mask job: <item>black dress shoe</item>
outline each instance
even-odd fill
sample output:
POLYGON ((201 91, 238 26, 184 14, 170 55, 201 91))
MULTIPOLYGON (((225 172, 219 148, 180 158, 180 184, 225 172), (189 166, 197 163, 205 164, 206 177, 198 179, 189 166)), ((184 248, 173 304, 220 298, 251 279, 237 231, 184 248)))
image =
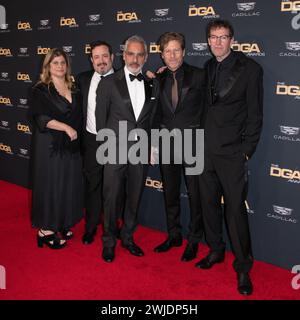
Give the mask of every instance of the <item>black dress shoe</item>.
POLYGON ((197 257, 196 256, 198 251, 198 243, 188 243, 183 254, 181 258, 182 261, 190 261, 197 257))
POLYGON ((225 256, 224 252, 214 252, 212 251, 203 259, 198 262, 195 266, 202 269, 210 269, 214 264, 223 262, 225 257, 225 256))
POLYGON ((123 247, 129 251, 132 255, 137 256, 144 256, 144 254, 143 250, 139 247, 133 242, 131 242, 127 244, 122 243, 122 247, 123 247))
POLYGON ((94 237, 96 233, 96 230, 91 231, 93 232, 85 232, 85 233, 82 238, 82 243, 88 245, 86 244, 90 244, 94 241, 94 237))
POLYGON ((240 272, 242 273, 237 273, 238 283, 238 288, 237 288, 240 294, 245 295, 251 295, 253 291, 253 286, 250 278, 248 273, 244 272, 240 272))
POLYGON ((158 246, 154 248, 154 251, 159 253, 160 252, 164 252, 168 251, 173 247, 180 247, 182 244, 182 237, 178 237, 172 238, 169 237, 168 239, 158 246))
POLYGON ((115 247, 103 247, 102 256, 103 260, 107 262, 112 262, 114 260, 115 256, 115 247))

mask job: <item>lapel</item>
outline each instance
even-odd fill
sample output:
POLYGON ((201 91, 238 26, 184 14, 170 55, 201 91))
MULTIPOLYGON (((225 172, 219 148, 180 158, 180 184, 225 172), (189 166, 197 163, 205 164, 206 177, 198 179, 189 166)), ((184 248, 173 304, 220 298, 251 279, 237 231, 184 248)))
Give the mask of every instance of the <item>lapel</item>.
POLYGON ((192 74, 188 65, 184 63, 183 65, 183 69, 184 73, 182 86, 181 93, 180 95, 178 104, 175 110, 175 113, 179 111, 183 106, 183 102, 188 91, 189 91, 191 84, 192 78, 192 74))
POLYGON ((83 82, 82 93, 83 103, 84 107, 83 111, 85 116, 87 116, 88 97, 89 91, 90 86, 92 77, 94 73, 94 71, 90 71, 87 75, 86 73, 86 81, 83 82))
POLYGON ((125 76, 124 70, 123 67, 120 71, 119 69, 116 79, 116 85, 119 92, 122 98, 124 104, 128 111, 131 115, 135 122, 135 117, 133 108, 130 97, 125 76))
POLYGON ((141 120, 145 114, 146 115, 148 113, 149 109, 151 106, 151 100, 153 85, 152 81, 150 82, 146 81, 146 79, 144 79, 145 95, 145 101, 143 107, 137 120, 137 122, 141 120))
POLYGON ((231 89, 232 89, 236 82, 239 77, 244 70, 245 68, 245 64, 243 63, 238 59, 237 59, 235 64, 229 77, 225 85, 219 93, 219 98, 221 98, 221 99, 228 94, 231 89))
POLYGON ((245 67, 245 63, 238 57, 232 69, 229 77, 226 82, 224 86, 219 93, 218 97, 216 101, 213 101, 211 88, 212 78, 211 79, 212 74, 211 69, 212 71, 212 64, 214 60, 212 58, 209 62, 207 66, 207 73, 209 89, 210 94, 208 95, 210 105, 211 105, 218 101, 218 100, 223 98, 231 91, 240 75, 244 71, 245 67))
POLYGON ((167 106, 170 110, 173 114, 174 113, 174 109, 171 102, 170 98, 167 96, 165 88, 165 83, 167 75, 167 70, 165 70, 160 76, 159 80, 160 84, 161 99, 165 102, 162 103, 167 106))

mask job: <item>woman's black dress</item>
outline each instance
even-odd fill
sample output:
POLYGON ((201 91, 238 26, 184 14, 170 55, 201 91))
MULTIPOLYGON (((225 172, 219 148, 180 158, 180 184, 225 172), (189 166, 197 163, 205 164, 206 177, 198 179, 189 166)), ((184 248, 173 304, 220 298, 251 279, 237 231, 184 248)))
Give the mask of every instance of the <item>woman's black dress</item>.
POLYGON ((31 116, 33 120, 33 133, 31 150, 32 154, 32 223, 33 227, 41 228, 46 230, 61 231, 64 229, 68 229, 78 222, 83 217, 83 189, 82 166, 80 151, 80 143, 79 139, 80 135, 82 120, 80 101, 80 97, 76 92, 72 94, 72 103, 58 94, 54 85, 38 84, 32 89, 31 96, 31 116), (67 134, 63 131, 53 130, 46 127, 47 123, 53 119, 67 124, 77 131, 78 135, 78 140, 71 141, 67 134))

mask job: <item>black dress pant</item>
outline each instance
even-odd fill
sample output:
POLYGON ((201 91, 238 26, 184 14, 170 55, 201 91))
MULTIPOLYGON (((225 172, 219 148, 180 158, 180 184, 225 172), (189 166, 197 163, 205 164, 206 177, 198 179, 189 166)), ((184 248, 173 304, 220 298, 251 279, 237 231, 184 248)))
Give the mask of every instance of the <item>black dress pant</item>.
POLYGON ((83 156, 84 164, 85 186, 85 196, 86 218, 85 216, 86 224, 86 232, 93 232, 97 227, 100 222, 101 213, 102 207, 102 184, 103 166, 99 164, 96 160, 96 151, 99 146, 99 142, 96 141, 96 135, 85 131, 83 135, 84 147, 84 158, 83 156))
POLYGON ((183 173, 185 182, 186 184, 189 201, 190 213, 190 220, 188 237, 188 241, 192 243, 197 243, 201 240, 203 233, 203 223, 200 197, 199 182, 199 175, 185 175, 185 164, 169 164, 161 164, 160 167, 163 183, 165 204, 167 220, 167 224, 168 234, 170 238, 179 237, 181 236, 180 211, 181 178, 183 173))
POLYGON ((225 250, 225 245, 222 235, 222 224, 223 220, 222 216, 221 197, 224 196, 224 212, 232 249, 235 256, 234 269, 238 272, 247 272, 251 269, 253 262, 247 212, 245 203, 247 192, 247 162, 244 155, 240 152, 230 155, 213 155, 209 151, 205 151, 205 160, 204 171, 199 179, 205 231, 206 240, 211 250, 221 252, 225 250))
POLYGON ((124 207, 123 223, 120 234, 121 240, 125 245, 133 241, 133 234, 137 226, 138 210, 142 194, 145 184, 148 165, 136 164, 104 164, 104 171, 103 192, 104 200, 104 233, 102 238, 104 247, 112 247, 116 245, 117 233, 117 220, 120 214, 124 207))

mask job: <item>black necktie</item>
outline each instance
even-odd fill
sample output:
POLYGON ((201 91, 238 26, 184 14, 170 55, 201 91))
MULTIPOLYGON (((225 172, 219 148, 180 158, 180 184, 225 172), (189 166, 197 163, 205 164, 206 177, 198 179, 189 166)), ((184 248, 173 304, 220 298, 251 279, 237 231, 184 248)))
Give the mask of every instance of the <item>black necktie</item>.
POLYGON ((135 76, 136 75, 130 74, 129 75, 131 81, 132 81, 136 79, 139 81, 141 81, 145 78, 144 77, 141 72, 140 74, 139 72, 139 74, 135 76))
POLYGON ((171 91, 171 99, 173 108, 176 109, 176 107, 178 103, 178 86, 176 77, 176 73, 174 72, 172 73, 173 77, 173 81, 171 91))

